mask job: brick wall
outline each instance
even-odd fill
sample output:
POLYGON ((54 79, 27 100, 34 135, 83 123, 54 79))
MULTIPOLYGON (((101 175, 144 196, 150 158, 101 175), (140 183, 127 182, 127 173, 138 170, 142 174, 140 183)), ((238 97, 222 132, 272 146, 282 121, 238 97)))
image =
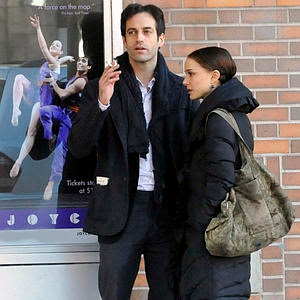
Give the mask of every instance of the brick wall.
MULTIPOLYGON (((228 49, 237 63, 239 78, 253 91, 261 105, 251 116, 255 138, 255 152, 273 172, 292 200, 296 209, 297 219, 289 235, 261 251, 262 277, 262 292, 258 295, 253 295, 253 300, 287 300, 300 299, 300 120, 300 0, 167 0, 137 1, 123 0, 124 6, 132 2, 156 4, 164 10, 167 27, 167 39, 162 51, 166 58, 169 66, 176 73, 183 74, 183 66, 186 55, 193 50, 205 46, 216 45, 228 49)), ((142 272, 137 280, 137 286, 141 287, 147 283, 142 272)), ((135 299, 143 299, 136 295, 135 299)))

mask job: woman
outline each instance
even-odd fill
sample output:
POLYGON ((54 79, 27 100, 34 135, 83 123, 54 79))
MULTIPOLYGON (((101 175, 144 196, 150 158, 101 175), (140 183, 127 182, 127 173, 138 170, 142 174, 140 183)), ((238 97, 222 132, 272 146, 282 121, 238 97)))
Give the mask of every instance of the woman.
POLYGON ((185 64, 185 70, 186 76, 183 83, 187 88, 191 101, 203 99, 196 114, 189 135, 189 145, 187 159, 187 174, 188 192, 186 241, 187 245, 182 262, 181 292, 183 300, 207 300, 222 299, 227 300, 248 299, 250 295, 250 256, 244 256, 232 258, 216 257, 209 254, 205 247, 204 233, 211 219, 220 212, 220 204, 230 189, 235 183, 234 170, 241 168, 241 160, 239 152, 238 138, 230 125, 221 117, 215 113, 209 114, 213 109, 222 108, 231 112, 236 120, 242 135, 249 146, 253 150, 253 139, 250 122, 246 114, 252 112, 259 104, 253 97, 251 92, 234 76, 236 72, 236 66, 230 54, 224 49, 217 47, 207 47, 195 51, 188 55, 185 64))
MULTIPOLYGON (((52 104, 53 96, 53 89, 47 81, 48 78, 58 79, 60 71, 60 65, 65 63, 68 61, 74 61, 74 56, 69 56, 59 57, 63 54, 62 43, 58 40, 53 41, 48 49, 48 47, 41 29, 39 17, 35 15, 30 18, 31 25, 36 29, 38 42, 41 51, 46 61, 43 64, 40 68, 40 80, 39 101, 34 104, 32 111, 29 125, 25 139, 23 143, 18 157, 10 171, 10 177, 13 178, 18 176, 23 161, 30 152, 33 146, 37 131, 38 122, 40 117, 40 107, 52 104)), ((18 126, 18 119, 21 114, 19 107, 25 90, 30 88, 32 83, 24 76, 19 74, 16 78, 13 89, 13 112, 11 122, 13 126, 18 126)))

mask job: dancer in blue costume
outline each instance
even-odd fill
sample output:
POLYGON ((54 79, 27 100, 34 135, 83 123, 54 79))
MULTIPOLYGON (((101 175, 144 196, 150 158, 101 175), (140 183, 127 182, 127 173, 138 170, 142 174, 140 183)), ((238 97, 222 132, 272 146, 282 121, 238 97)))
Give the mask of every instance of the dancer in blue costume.
MULTIPOLYGON (((53 91, 46 78, 52 78, 57 79, 60 72, 60 65, 69 61, 74 61, 74 56, 65 56, 61 58, 59 57, 63 54, 62 47, 62 43, 58 40, 53 41, 49 48, 48 47, 42 32, 38 15, 33 17, 30 17, 30 21, 33 27, 36 29, 39 46, 46 61, 40 68, 40 102, 35 103, 32 109, 31 117, 27 133, 18 157, 10 171, 10 177, 16 177, 19 173, 22 162, 29 153, 33 146, 37 130, 37 126, 40 114, 40 107, 47 105, 52 104, 53 91)), ((22 114, 19 108, 23 94, 25 88, 29 88, 32 83, 24 76, 20 75, 18 78, 18 85, 13 87, 15 92, 16 90, 17 99, 13 99, 13 114, 11 122, 13 126, 18 126, 18 117, 22 114)))

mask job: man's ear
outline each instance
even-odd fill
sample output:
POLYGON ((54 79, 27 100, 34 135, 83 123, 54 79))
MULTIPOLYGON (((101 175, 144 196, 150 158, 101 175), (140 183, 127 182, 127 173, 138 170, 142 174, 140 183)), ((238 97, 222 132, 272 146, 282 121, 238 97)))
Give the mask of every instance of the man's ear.
POLYGON ((163 33, 159 36, 158 40, 159 48, 163 46, 164 44, 165 38, 165 34, 163 33))
POLYGON ((122 36, 122 39, 124 48, 128 48, 127 47, 126 37, 122 36))

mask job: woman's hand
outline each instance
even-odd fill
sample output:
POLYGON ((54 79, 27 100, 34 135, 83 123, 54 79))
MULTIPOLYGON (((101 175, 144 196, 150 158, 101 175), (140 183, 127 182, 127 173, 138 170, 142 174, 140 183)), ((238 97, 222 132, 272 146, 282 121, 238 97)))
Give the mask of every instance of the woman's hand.
POLYGON ((30 21, 32 25, 36 30, 40 28, 40 24, 39 17, 35 15, 33 16, 35 17, 31 17, 30 15, 30 21))

